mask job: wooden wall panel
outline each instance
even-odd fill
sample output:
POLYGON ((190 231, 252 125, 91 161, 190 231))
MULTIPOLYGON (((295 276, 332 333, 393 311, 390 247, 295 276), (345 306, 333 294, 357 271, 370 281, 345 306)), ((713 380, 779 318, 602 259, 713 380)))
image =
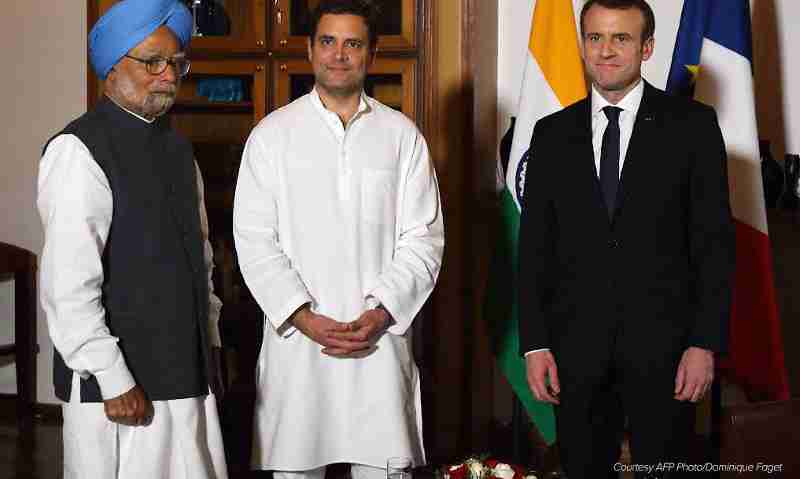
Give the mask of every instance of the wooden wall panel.
POLYGON ((492 415, 493 361, 490 353, 488 331, 481 314, 491 248, 490 231, 494 214, 494 171, 496 143, 497 4, 483 0, 445 0, 435 3, 434 16, 424 27, 434 45, 422 49, 435 55, 424 62, 435 70, 423 70, 425 99, 425 132, 431 148, 439 178, 445 218, 446 247, 443 267, 432 302, 431 323, 423 325, 425 349, 423 353, 425 436, 429 459, 434 463, 449 462, 470 453, 488 450, 492 415))

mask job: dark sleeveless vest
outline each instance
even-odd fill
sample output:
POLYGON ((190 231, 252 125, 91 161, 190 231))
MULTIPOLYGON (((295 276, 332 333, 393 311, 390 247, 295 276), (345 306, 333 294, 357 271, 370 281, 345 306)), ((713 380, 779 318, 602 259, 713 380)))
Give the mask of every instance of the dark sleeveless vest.
MULTIPOLYGON (((150 400, 167 400, 207 395, 209 382, 208 311, 209 295, 200 224, 196 175, 191 144, 169 128, 169 120, 163 116, 151 125, 125 111, 105 97, 96 107, 71 123, 59 134, 72 134, 81 140, 108 178, 113 198, 113 215, 109 234, 102 257, 104 275, 102 298, 110 333, 120 339, 118 343, 129 369, 150 400)), ((72 373, 56 350, 54 360, 54 381, 56 396, 65 401, 70 399, 72 373)), ((81 402, 98 402, 102 399, 96 378, 81 380, 81 402)))

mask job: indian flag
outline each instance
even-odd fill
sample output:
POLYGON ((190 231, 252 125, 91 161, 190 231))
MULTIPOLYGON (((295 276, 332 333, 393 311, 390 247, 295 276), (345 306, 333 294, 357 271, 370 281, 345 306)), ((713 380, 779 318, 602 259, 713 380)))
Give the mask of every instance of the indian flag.
POLYGON ((552 444, 555 439, 555 420, 551 405, 536 401, 528 388, 524 361, 519 350, 517 296, 517 257, 520 205, 526 172, 527 154, 534 126, 537 120, 584 98, 587 93, 579 50, 572 0, 537 0, 534 9, 517 118, 502 197, 502 232, 499 236, 492 271, 493 276, 489 286, 486 316, 493 327, 495 352, 499 366, 547 443, 552 444))

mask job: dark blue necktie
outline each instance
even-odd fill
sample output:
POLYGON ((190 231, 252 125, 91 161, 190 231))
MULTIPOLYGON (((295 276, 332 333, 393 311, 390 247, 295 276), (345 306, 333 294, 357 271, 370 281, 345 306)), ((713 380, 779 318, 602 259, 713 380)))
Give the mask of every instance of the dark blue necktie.
POLYGON ((617 107, 609 106, 602 109, 608 119, 608 124, 603 135, 601 151, 600 166, 600 182, 606 206, 607 206, 609 218, 613 218, 619 180, 620 135, 619 118, 622 109, 617 107))

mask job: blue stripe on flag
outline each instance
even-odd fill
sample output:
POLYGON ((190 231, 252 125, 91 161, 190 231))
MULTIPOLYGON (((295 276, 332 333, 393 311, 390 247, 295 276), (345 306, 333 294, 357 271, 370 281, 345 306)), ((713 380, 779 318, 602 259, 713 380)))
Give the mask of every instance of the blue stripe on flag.
POLYGON ((752 62, 752 47, 751 28, 749 0, 710 0, 710 20, 707 26, 706 37, 720 45, 736 52, 752 62))
POLYGON ((695 66, 699 64, 703 40, 705 38, 741 55, 752 63, 752 45, 749 0, 685 0, 681 17, 672 63, 667 82, 666 90, 671 93, 684 96, 693 96, 694 88, 694 80, 687 66, 695 66))
POLYGON ((710 5, 708 0, 685 0, 684 4, 671 66, 666 87, 667 92, 683 96, 693 96, 693 78, 687 67, 699 64, 702 45, 708 19, 708 14, 710 5))

